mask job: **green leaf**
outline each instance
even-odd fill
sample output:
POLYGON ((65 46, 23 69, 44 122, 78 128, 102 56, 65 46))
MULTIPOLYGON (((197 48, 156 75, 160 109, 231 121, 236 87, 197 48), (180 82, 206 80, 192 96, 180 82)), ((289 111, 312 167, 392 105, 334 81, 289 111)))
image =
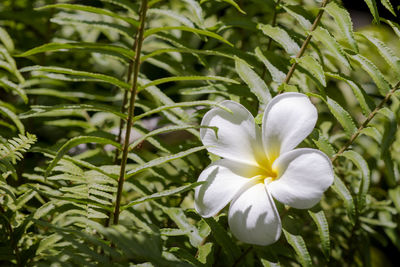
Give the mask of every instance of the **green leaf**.
POLYGON ((335 175, 334 178, 334 183, 332 187, 335 192, 337 193, 344 202, 350 222, 354 225, 355 221, 355 215, 356 213, 353 198, 350 192, 342 181, 339 177, 335 175))
POLYGON ((12 39, 4 28, 0 27, 0 40, 8 51, 11 53, 14 51, 14 43, 12 39))
POLYGON ((211 233, 213 236, 215 240, 222 248, 225 252, 225 253, 229 258, 229 260, 233 263, 237 257, 241 254, 240 249, 229 235, 226 229, 217 222, 213 217, 208 217, 210 218, 203 218, 203 219, 208 225, 211 229, 211 233))
POLYGON ((387 123, 383 126, 385 127, 382 139, 381 145, 381 149, 382 153, 388 151, 391 145, 395 139, 397 130, 397 125, 396 116, 393 111, 386 107, 385 107, 381 109, 377 112, 385 117, 387 123))
POLYGON ((157 108, 151 110, 147 112, 141 114, 134 117, 133 121, 137 121, 143 118, 144 117, 163 111, 180 107, 184 107, 203 106, 216 106, 225 110, 229 112, 231 112, 230 110, 214 101, 203 100, 201 101, 195 101, 183 102, 167 105, 161 106, 157 108))
POLYGON ((214 262, 214 256, 213 256, 215 248, 214 243, 210 242, 207 243, 199 247, 199 251, 197 259, 203 264, 206 266, 213 266, 214 262))
POLYGON ((259 24, 258 23, 257 28, 261 30, 263 33, 271 38, 282 46, 288 54, 293 55, 297 55, 300 50, 300 48, 298 45, 290 36, 286 31, 279 27, 274 27, 270 25, 259 24))
POLYGON ((14 92, 22 98, 26 105, 28 102, 28 98, 25 91, 21 88, 21 86, 14 83, 10 81, 3 77, 4 78, 0 78, 0 86, 4 86, 3 87, 8 89, 14 92))
POLYGON ((273 81, 280 84, 285 80, 286 76, 286 74, 281 71, 273 65, 272 65, 268 59, 264 56, 259 47, 256 47, 255 52, 255 53, 259 60, 263 62, 266 68, 267 68, 271 75, 273 81))
POLYGON ((204 146, 199 146, 201 147, 197 147, 189 149, 185 151, 182 151, 178 153, 158 158, 145 163, 145 164, 140 165, 129 171, 128 172, 126 176, 126 180, 132 177, 136 174, 150 168, 169 162, 173 160, 179 159, 202 150, 206 149, 206 147, 204 146))
POLYGON ((297 5, 287 6, 284 5, 282 6, 284 10, 298 21, 305 31, 309 31, 311 29, 312 25, 309 19, 304 13, 305 13, 303 7, 302 9, 301 5, 297 5))
MULTIPOLYGON (((65 155, 62 158, 73 163, 79 166, 86 168, 90 170, 96 171, 102 174, 115 180, 119 179, 118 178, 118 175, 114 174, 108 172, 107 168, 98 167, 88 162, 65 155)), ((36 147, 35 147, 30 151, 41 153, 48 157, 55 158, 57 152, 47 149, 36 147)))
POLYGON ((55 97, 68 100, 74 102, 80 102, 81 99, 85 99, 103 101, 110 102, 118 100, 117 97, 110 95, 109 96, 105 95, 99 95, 95 93, 91 92, 77 91, 68 91, 46 88, 35 88, 33 89, 25 89, 25 92, 29 95, 35 95, 48 96, 55 97))
POLYGON ((129 151, 130 151, 149 137, 165 133, 169 133, 175 131, 180 131, 189 129, 208 128, 212 128, 216 130, 216 127, 212 127, 193 125, 175 125, 173 126, 168 126, 157 129, 150 132, 144 135, 138 139, 133 142, 133 143, 129 145, 129 151))
POLYGON ((310 55, 306 55, 296 59, 297 63, 301 65, 301 66, 309 72, 310 72, 312 76, 316 79, 325 87, 326 87, 326 81, 324 72, 322 67, 318 61, 310 55))
POLYGON ((61 159, 71 148, 81 144, 90 143, 96 143, 105 145, 108 144, 112 145, 117 148, 121 150, 121 144, 118 143, 109 139, 100 137, 92 136, 80 136, 71 139, 64 144, 58 151, 55 157, 50 164, 46 170, 45 174, 46 178, 61 159))
POLYGON ((4 116, 9 118, 16 126, 21 134, 23 134, 25 133, 25 129, 24 126, 18 117, 15 113, 5 106, 0 102, 0 114, 2 114, 4 116))
POLYGON ((96 29, 107 32, 109 31, 118 33, 123 36, 127 38, 131 41, 133 41, 134 32, 131 28, 120 25, 121 24, 99 21, 79 20, 77 19, 65 18, 61 17, 63 18, 51 18, 50 21, 57 24, 62 25, 74 25, 78 27, 82 27, 83 26, 88 28, 91 29, 95 28, 96 29))
POLYGON ((329 226, 326 217, 323 210, 316 212, 309 210, 308 212, 317 226, 321 242, 321 245, 324 256, 328 259, 330 258, 330 245, 329 226))
POLYGON ((55 79, 77 81, 95 81, 108 83, 118 87, 122 89, 129 90, 131 86, 127 83, 120 80, 114 77, 102 74, 75 70, 67 68, 63 68, 54 66, 39 66, 35 65, 37 66, 32 66, 26 67, 20 70, 22 72, 29 72, 27 71, 36 72, 36 71, 43 72, 57 73, 62 74, 71 75, 70 79, 67 77, 52 75, 50 77, 55 79), (82 80, 73 76, 83 77, 83 80, 82 80))
POLYGON ((129 12, 135 14, 136 14, 136 11, 137 7, 129 0, 101 0, 99 1, 110 3, 123 8, 129 12))
POLYGON ((190 224, 188 219, 181 208, 165 208, 167 207, 163 208, 164 212, 172 219, 181 230, 185 231, 186 235, 188 235, 190 242, 192 246, 197 247, 201 244, 202 240, 202 238, 200 235, 198 230, 194 225, 190 224))
POLYGON ((150 82, 138 88, 138 92, 142 91, 143 90, 148 87, 155 86, 161 84, 170 82, 187 81, 206 81, 211 80, 228 82, 236 84, 238 84, 238 82, 232 79, 224 77, 216 76, 177 76, 173 77, 161 78, 150 82))
POLYGON ((194 0, 182 0, 187 3, 192 14, 194 19, 196 20, 196 24, 202 28, 203 28, 204 24, 204 20, 203 11, 202 7, 201 7, 199 2, 194 0))
POLYGON ((353 50, 354 51, 358 53, 358 48, 357 43, 355 40, 353 32, 353 26, 352 21, 350 15, 346 9, 339 5, 334 1, 330 1, 326 7, 325 6, 325 11, 330 15, 333 17, 341 32, 344 37, 349 45, 353 50))
POLYGON ((197 182, 190 184, 181 186, 177 188, 167 190, 160 192, 155 193, 151 195, 146 196, 136 199, 125 205, 121 207, 121 211, 130 207, 147 201, 159 199, 163 197, 166 197, 182 193, 190 190, 204 183, 205 182, 197 182))
POLYGON ((385 18, 381 18, 381 20, 388 24, 392 28, 396 35, 400 38, 400 25, 392 21, 384 19, 385 18))
POLYGON ((337 59, 345 66, 348 68, 351 68, 350 64, 346 56, 345 55, 343 50, 336 40, 329 32, 327 29, 321 27, 317 27, 312 33, 313 37, 317 40, 322 43, 324 47, 331 51, 336 58, 337 59))
POLYGON ((395 140, 396 136, 397 128, 397 123, 395 114, 389 109, 385 107, 380 110, 379 109, 379 113, 385 116, 384 131, 382 136, 382 140, 380 144, 381 146, 381 157, 386 165, 385 171, 386 175, 385 176, 386 181, 390 188, 396 186, 397 182, 396 174, 395 174, 393 161, 390 150, 390 147, 395 140))
POLYGON ((240 8, 240 7, 235 1, 231 0, 220 0, 227 3, 231 5, 237 9, 237 10, 243 14, 245 14, 247 13, 240 8))
POLYGON ((152 8, 147 11, 148 14, 154 14, 159 15, 162 17, 166 16, 171 18, 177 21, 186 26, 191 28, 195 28, 195 27, 192 21, 190 21, 187 17, 175 12, 171 10, 165 9, 158 9, 152 8))
POLYGON ((323 133, 319 133, 318 140, 312 139, 318 148, 320 150, 325 153, 329 158, 333 157, 336 152, 332 145, 329 142, 322 134, 323 133))
POLYGON ((125 120, 127 119, 127 115, 122 113, 121 113, 119 109, 116 109, 112 106, 110 106, 99 104, 92 105, 88 104, 65 104, 67 105, 45 106, 31 106, 31 110, 28 112, 24 113, 20 115, 20 119, 25 119, 33 117, 36 117, 42 113, 58 110, 69 110, 90 111, 99 111, 108 112, 113 114, 125 120))
POLYGON ((161 54, 174 52, 183 53, 190 53, 194 55, 199 55, 197 54, 206 55, 212 55, 224 57, 234 59, 235 57, 234 55, 217 51, 209 50, 190 49, 188 48, 166 48, 164 49, 158 49, 148 54, 141 57, 141 61, 143 62, 147 60, 148 59, 161 54))
POLYGON ((352 150, 344 151, 341 155, 351 160, 357 167, 361 172, 362 176, 360 186, 358 192, 358 197, 359 199, 358 204, 358 208, 360 211, 365 207, 366 203, 366 196, 368 192, 370 184, 370 171, 367 163, 363 157, 358 153, 352 150))
POLYGON ((397 186, 397 187, 390 189, 389 190, 389 196, 391 200, 392 200, 394 205, 399 213, 400 213, 400 185, 397 186))
POLYGON ((17 209, 19 209, 21 208, 30 200, 37 194, 34 190, 29 190, 17 198, 17 202, 16 203, 17 209))
POLYGON ((233 47, 233 44, 228 41, 216 33, 205 30, 198 29, 182 26, 164 26, 166 27, 153 28, 146 30, 144 34, 144 38, 146 38, 150 36, 159 32, 163 32, 167 31, 176 30, 186 31, 205 36, 210 37, 216 39, 233 47))
POLYGON ((360 134, 364 134, 372 138, 379 144, 382 142, 382 134, 374 127, 365 127, 367 128, 363 128, 360 132, 360 134))
POLYGON ((37 140, 36 136, 27 132, 26 135, 20 134, 19 133, 18 137, 13 137, 12 139, 8 139, 4 144, 0 143, 0 160, 7 159, 12 161, 21 160, 23 157, 22 153, 26 152, 30 149, 31 145, 35 143, 37 140))
POLYGON ((301 264, 303 267, 307 267, 312 266, 312 263, 311 258, 303 238, 299 235, 294 235, 290 233, 284 229, 282 229, 284 234, 287 241, 292 247, 295 251, 299 259, 301 264))
POLYGON ((108 52, 112 54, 116 54, 122 56, 127 59, 133 59, 135 53, 132 51, 123 47, 109 44, 93 43, 78 42, 74 43, 50 43, 34 48, 16 56, 17 57, 26 57, 40 53, 56 51, 63 50, 79 50, 91 52, 108 52))
POLYGON ((391 3, 390 4, 390 0, 381 0, 382 5, 396 17, 397 17, 397 15, 391 3))
POLYGON ((376 3, 376 1, 374 0, 364 0, 367 5, 369 9, 371 14, 372 14, 374 18, 374 22, 378 24, 379 24, 380 20, 379 18, 378 9, 376 3))
POLYGON ((265 83, 251 68, 246 62, 238 58, 236 58, 235 63, 235 67, 236 71, 242 80, 246 83, 257 98, 261 104, 267 104, 271 99, 271 95, 268 88, 265 83))
POLYGON ((368 116, 371 112, 371 110, 375 108, 373 101, 366 93, 362 87, 358 84, 349 78, 341 74, 337 73, 335 73, 325 72, 325 75, 329 77, 333 78, 346 82, 350 87, 359 103, 361 108, 364 115, 368 116))
POLYGON ((137 27, 139 26, 139 22, 128 17, 121 16, 115 13, 103 8, 98 8, 90 6, 74 4, 52 4, 50 5, 43 6, 41 7, 35 8, 35 10, 52 9, 54 8, 70 10, 75 10, 88 12, 103 15, 109 16, 114 18, 122 20, 132 25, 137 27))
POLYGON ((400 76, 400 58, 396 56, 396 55, 393 50, 388 47, 388 46, 378 39, 371 36, 367 34, 359 34, 365 38, 372 44, 376 47, 379 53, 389 65, 391 67, 391 71, 393 71, 396 77, 400 76))
POLYGON ((341 125, 345 131, 346 135, 348 136, 352 136, 357 130, 352 118, 348 112, 335 101, 328 97, 327 98, 326 102, 328 106, 328 107, 331 112, 341 125))

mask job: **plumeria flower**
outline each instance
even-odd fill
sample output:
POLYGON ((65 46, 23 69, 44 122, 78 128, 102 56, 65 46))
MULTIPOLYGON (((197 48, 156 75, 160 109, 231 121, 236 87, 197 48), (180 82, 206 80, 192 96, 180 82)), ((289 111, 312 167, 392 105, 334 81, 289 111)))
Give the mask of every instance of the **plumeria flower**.
POLYGON ((294 208, 303 209, 310 208, 319 202, 323 193, 333 183, 333 171, 330 159, 318 149, 302 148, 295 149, 312 131, 316 123, 318 114, 315 107, 306 95, 298 93, 284 93, 273 98, 268 104, 264 112, 261 130, 255 122, 254 118, 248 110, 240 104, 233 101, 224 101, 220 104, 232 111, 232 113, 220 108, 214 108, 207 112, 200 125, 218 127, 217 135, 212 128, 201 128, 200 133, 201 139, 204 145, 208 146, 208 151, 223 158, 214 162, 200 174, 198 181, 206 182, 195 189, 195 207, 198 213, 204 217, 214 216, 230 202, 228 218, 230 228, 235 237, 246 243, 261 245, 268 245, 277 241, 281 234, 281 221, 273 199, 294 208))

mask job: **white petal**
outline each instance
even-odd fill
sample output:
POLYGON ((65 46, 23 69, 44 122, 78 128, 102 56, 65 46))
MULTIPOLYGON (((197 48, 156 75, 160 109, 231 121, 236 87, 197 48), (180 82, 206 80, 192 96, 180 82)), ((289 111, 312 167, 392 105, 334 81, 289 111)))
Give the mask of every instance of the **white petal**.
POLYGON ((256 125, 253 117, 249 111, 240 104, 233 101, 225 101, 220 104, 231 110, 232 113, 217 107, 207 112, 203 118, 201 125, 218 127, 217 136, 214 130, 209 128, 200 128, 200 134, 203 144, 207 146, 211 146, 208 151, 224 158, 255 165, 259 164, 256 162, 266 158, 262 146, 261 135, 260 128, 256 125))
POLYGON ((195 189, 195 209, 202 217, 210 217, 215 215, 231 201, 237 192, 241 190, 243 186, 247 184, 250 180, 250 178, 255 176, 260 172, 257 167, 236 162, 225 159, 221 159, 208 166, 200 175, 198 181, 206 181, 206 183, 200 186, 195 189))
POLYGON ((284 93, 273 98, 269 103, 264 113, 263 120, 262 131, 264 148, 270 161, 272 162, 280 155, 295 148, 300 143, 311 133, 316 123, 318 115, 317 110, 306 95, 298 93, 284 93))
POLYGON ((283 203, 292 207, 302 209, 310 208, 319 202, 324 191, 332 184, 334 177, 332 165, 330 160, 325 154, 318 150, 314 149, 301 148, 293 150, 282 155, 273 163, 273 168, 277 173, 277 179, 267 185, 270 192, 274 198, 283 203))
POLYGON ((237 198, 232 201, 229 210, 229 217, 228 219, 230 228, 235 237, 244 242, 247 243, 259 245, 268 245, 274 243, 279 239, 281 232, 281 224, 279 216, 274 203, 263 183, 257 183, 240 194, 237 198))

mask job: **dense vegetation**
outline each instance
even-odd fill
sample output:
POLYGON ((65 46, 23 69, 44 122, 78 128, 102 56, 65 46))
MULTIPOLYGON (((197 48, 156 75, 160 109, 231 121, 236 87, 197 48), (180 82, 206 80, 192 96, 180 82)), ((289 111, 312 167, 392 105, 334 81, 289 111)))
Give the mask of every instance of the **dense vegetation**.
POLYGON ((355 30, 348 11, 340 1, 289 0, 217 1, 201 0, 94 0, 90 1, 38 0, 1 0, 0 8, 0 266, 231 266, 388 266, 395 263, 400 251, 400 130, 400 26, 393 20, 381 17, 379 6, 395 18, 400 15, 394 0, 361 0, 372 15, 371 25, 355 30), (248 245, 238 240, 229 231, 226 212, 210 218, 202 218, 194 209, 194 188, 201 185, 197 180, 202 170, 218 157, 207 152, 199 137, 200 122, 204 114, 225 99, 241 102, 261 124, 263 111, 270 98, 283 92, 300 92, 308 95, 318 110, 318 125, 301 146, 317 148, 329 156, 334 166, 335 180, 318 205, 309 210, 300 210, 278 205, 284 232, 277 243, 267 246, 248 245))

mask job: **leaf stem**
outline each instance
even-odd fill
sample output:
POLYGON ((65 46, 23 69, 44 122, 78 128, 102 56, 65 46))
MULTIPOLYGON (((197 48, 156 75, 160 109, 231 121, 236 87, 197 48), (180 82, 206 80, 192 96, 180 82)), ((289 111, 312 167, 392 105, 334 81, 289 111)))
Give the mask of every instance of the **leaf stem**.
MULTIPOLYGON (((320 21, 325 10, 324 9, 327 4, 328 4, 329 0, 324 0, 316 17, 309 32, 298 53, 296 56, 297 59, 303 56, 304 53, 307 47, 310 42, 312 37, 312 33, 317 27, 320 21)), ((286 78, 285 77, 284 83, 288 84, 297 66, 297 62, 294 62, 288 72, 286 78)))
POLYGON ((148 0, 142 0, 140 15, 140 24, 138 30, 136 34, 135 43, 135 58, 133 66, 131 70, 133 72, 133 76, 132 85, 130 91, 130 96, 128 110, 128 117, 123 147, 119 180, 118 181, 118 187, 117 191, 115 207, 114 212, 113 225, 118 224, 119 220, 120 207, 121 199, 125 177, 125 173, 129 148, 129 143, 133 122, 134 114, 134 110, 136 95, 137 87, 138 83, 137 83, 140 66, 140 58, 143 39, 146 14, 148 7, 148 0))
POLYGON ((389 92, 385 97, 379 104, 368 116, 365 120, 357 130, 350 138, 346 143, 331 159, 333 163, 344 151, 348 149, 348 148, 356 139, 360 134, 361 132, 369 123, 375 116, 382 107, 387 103, 390 98, 395 92, 397 90, 400 88, 400 82, 398 82, 389 92))

